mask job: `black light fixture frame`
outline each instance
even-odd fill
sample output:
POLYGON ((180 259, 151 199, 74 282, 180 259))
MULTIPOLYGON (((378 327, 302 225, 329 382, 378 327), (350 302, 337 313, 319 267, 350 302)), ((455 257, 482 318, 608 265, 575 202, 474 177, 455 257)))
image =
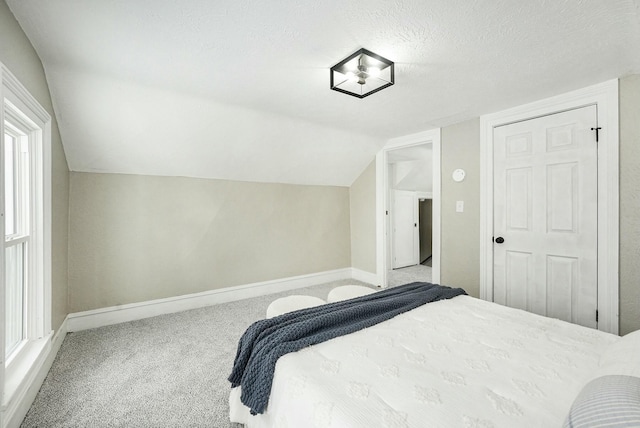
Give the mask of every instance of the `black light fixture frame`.
POLYGON ((395 79, 394 66, 394 62, 387 59, 366 49, 362 48, 330 68, 330 89, 350 95, 361 99, 380 91, 394 84, 395 79), (339 88, 334 85, 334 71, 345 74, 343 71, 346 64, 353 59, 363 54, 377 60, 386 65, 380 69, 382 70, 390 67, 390 80, 385 84, 375 89, 364 94, 359 94, 339 88))

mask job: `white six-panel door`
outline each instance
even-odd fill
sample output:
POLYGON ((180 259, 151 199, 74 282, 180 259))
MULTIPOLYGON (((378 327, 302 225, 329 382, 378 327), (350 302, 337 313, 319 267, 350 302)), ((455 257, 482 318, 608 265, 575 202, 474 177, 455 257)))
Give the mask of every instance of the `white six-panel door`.
POLYGON ((596 327, 597 289, 597 148, 595 132, 590 129, 597 127, 596 106, 590 106, 498 127, 494 131, 494 302, 591 327, 596 327))
POLYGON ((419 252, 417 229, 417 202, 416 193, 412 191, 391 190, 392 199, 391 213, 392 233, 392 265, 394 269, 418 264, 419 252))

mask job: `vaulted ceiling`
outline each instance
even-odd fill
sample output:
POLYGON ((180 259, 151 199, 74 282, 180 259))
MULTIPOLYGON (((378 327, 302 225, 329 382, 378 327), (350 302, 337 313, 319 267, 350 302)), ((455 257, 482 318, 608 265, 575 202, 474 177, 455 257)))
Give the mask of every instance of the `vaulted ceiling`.
POLYGON ((100 1, 71 0, 6 0, 43 61, 70 169, 74 171, 168 175, 256 181, 349 186, 368 164, 387 139, 458 122, 487 113, 640 71, 640 0, 338 0, 218 1, 122 0, 100 1), (329 90, 329 67, 363 46, 396 62, 396 85, 361 100, 329 90))

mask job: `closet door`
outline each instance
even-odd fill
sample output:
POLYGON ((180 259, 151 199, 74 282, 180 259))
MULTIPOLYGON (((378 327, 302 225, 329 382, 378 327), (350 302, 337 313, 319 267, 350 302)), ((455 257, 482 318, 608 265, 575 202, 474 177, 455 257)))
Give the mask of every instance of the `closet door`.
POLYGON ((596 106, 589 106, 494 128, 494 302, 591 327, 596 327, 597 291, 597 148, 595 133, 590 129, 597 127, 596 106))

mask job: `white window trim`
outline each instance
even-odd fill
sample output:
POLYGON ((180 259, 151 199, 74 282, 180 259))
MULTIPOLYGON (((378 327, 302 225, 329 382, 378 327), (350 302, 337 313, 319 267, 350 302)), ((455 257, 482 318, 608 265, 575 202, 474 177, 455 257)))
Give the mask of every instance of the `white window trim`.
POLYGON ((598 155, 598 307, 599 315, 598 329, 618 335, 619 325, 619 263, 619 169, 618 80, 615 79, 585 88, 492 114, 480 116, 480 133, 481 151, 480 156, 481 176, 480 201, 480 297, 485 300, 493 301, 493 144, 493 129, 498 126, 574 109, 590 105, 596 105, 598 125, 601 129, 599 134, 598 155))
MULTIPOLYGON (((36 156, 40 156, 43 168, 35 177, 42 185, 43 210, 42 215, 43 221, 37 234, 39 241, 36 246, 42 249, 43 253, 37 257, 42 262, 38 269, 43 286, 34 304, 42 315, 42 319, 37 320, 35 329, 28 332, 32 339, 20 350, 20 355, 12 359, 9 367, 5 369, 5 316, 0 317, 0 401, 2 408, 0 415, 0 427, 4 427, 6 423, 15 422, 22 400, 26 395, 36 373, 46 358, 51 347, 52 332, 51 327, 51 184, 52 177, 51 164, 51 118, 48 113, 8 69, 0 62, 0 134, 4 139, 5 99, 27 116, 34 123, 41 133, 38 137, 42 143, 38 148, 36 156)), ((0 278, 0 307, 4 308, 5 302, 4 289, 4 273, 0 278)), ((4 210, 4 190, 0 194, 0 210, 4 210)), ((0 230, 4 238, 4 212, 0 222, 0 230)), ((3 244, 0 248, 0 260, 4 263, 5 257, 3 244)), ((0 173, 0 189, 4 189, 4 176, 0 173)), ((0 163, 2 165, 4 153, 0 152, 0 163)), ((31 212, 32 216, 39 213, 31 212)))

